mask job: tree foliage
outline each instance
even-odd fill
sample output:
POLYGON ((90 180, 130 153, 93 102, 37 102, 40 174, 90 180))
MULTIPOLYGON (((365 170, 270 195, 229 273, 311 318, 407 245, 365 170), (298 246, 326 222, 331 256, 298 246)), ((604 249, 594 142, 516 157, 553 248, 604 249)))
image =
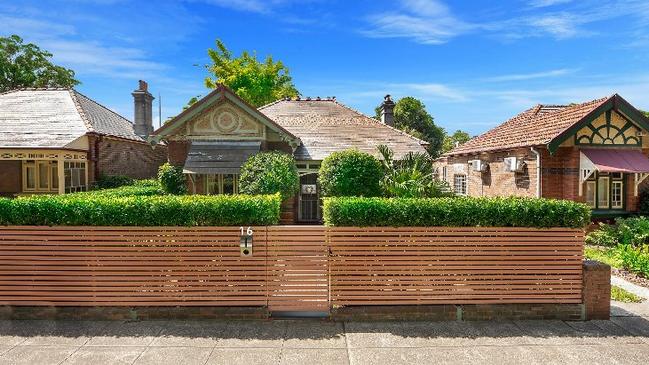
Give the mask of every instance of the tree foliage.
POLYGON ((293 83, 287 67, 280 61, 275 62, 271 56, 267 56, 263 62, 258 60, 255 52, 244 51, 240 56, 234 58, 232 53, 221 40, 217 39, 215 48, 207 50, 212 63, 205 66, 210 74, 205 80, 205 85, 209 88, 216 88, 219 82, 232 89, 235 93, 254 106, 258 107, 285 97, 292 97, 300 95, 293 83))
POLYGON ((456 145, 460 145, 469 141, 471 137, 468 133, 461 130, 457 130, 451 135, 446 135, 444 139, 443 148, 443 154, 453 149, 456 145))
POLYGON ((324 159, 319 170, 318 181, 323 196, 381 196, 381 191, 380 182, 382 178, 383 174, 381 163, 378 159, 371 155, 354 149, 334 152, 324 159))
POLYGON ((416 153, 410 152, 402 160, 394 160, 394 153, 387 145, 378 145, 378 149, 382 156, 382 162, 385 174, 381 182, 381 186, 385 195, 389 197, 417 198, 430 197, 452 196, 450 187, 444 182, 435 179, 432 164, 432 159, 426 153, 416 153))
POLYGON ((62 87, 67 88, 76 86, 80 83, 75 77, 74 71, 60 66, 54 65, 50 60, 53 55, 45 50, 41 50, 37 45, 30 43, 24 44, 22 38, 17 35, 13 35, 8 37, 0 37, 0 92, 19 88, 38 87, 62 87))
POLYGON ((257 153, 248 158, 241 168, 239 187, 240 193, 253 195, 262 194, 271 194, 280 193, 284 200, 291 198, 299 191, 299 174, 293 156, 279 152, 273 151, 257 153))
MULTIPOLYGON (((445 130, 434 123, 434 119, 427 111, 424 103, 413 97, 405 97, 398 100, 395 105, 394 112, 394 117, 395 127, 415 137, 423 140, 429 143, 427 150, 432 158, 438 157, 442 152, 443 142, 446 134, 445 130)), ((380 119, 380 106, 375 109, 377 119, 380 119)))

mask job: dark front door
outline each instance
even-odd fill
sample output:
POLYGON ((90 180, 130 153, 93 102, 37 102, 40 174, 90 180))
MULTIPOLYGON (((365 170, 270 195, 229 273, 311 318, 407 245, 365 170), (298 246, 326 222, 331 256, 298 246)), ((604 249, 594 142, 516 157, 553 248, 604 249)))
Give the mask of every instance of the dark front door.
POLYGON ((317 184, 317 173, 311 173, 300 176, 300 191, 298 197, 298 221, 301 222, 318 223, 322 220, 321 209, 321 204, 319 196, 319 188, 317 184))

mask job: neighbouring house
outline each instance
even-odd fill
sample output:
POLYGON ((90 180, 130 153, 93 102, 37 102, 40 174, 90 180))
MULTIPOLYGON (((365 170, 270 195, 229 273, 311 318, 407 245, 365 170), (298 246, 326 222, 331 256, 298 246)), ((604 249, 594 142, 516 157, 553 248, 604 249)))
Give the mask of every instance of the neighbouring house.
POLYGON ((649 119, 620 96, 616 95, 579 104, 563 105, 537 105, 445 154, 434 163, 440 178, 447 181, 457 194, 473 196, 519 196, 567 199, 587 203, 593 210, 595 216, 615 216, 637 211, 641 186, 649 174, 649 136, 649 119))
POLYGON ((146 139, 152 130, 152 95, 148 92, 146 82, 140 81, 138 90, 133 91, 135 110, 135 124, 130 121, 73 89, 24 89, 11 91, 0 94, 0 196, 14 196, 24 194, 53 193, 60 194, 87 190, 100 175, 124 175, 136 178, 148 178, 156 176, 158 167, 167 160, 166 145, 160 145, 153 149, 146 139))
POLYGON ((248 157, 261 151, 282 151, 294 155, 300 175, 300 190, 297 197, 283 204, 282 222, 302 223, 321 221, 320 199, 317 184, 317 174, 322 160, 333 152, 353 148, 379 157, 377 146, 384 143, 394 150, 396 159, 402 157, 409 152, 425 152, 426 143, 392 127, 394 102, 387 95, 382 105, 382 121, 368 117, 340 103, 334 98, 306 98, 282 99, 257 109, 243 100, 227 87, 221 85, 212 92, 172 119, 152 134, 151 140, 153 144, 163 141, 168 144, 169 161, 172 165, 181 166, 186 176, 189 191, 196 194, 233 194, 238 192, 238 174, 242 165, 248 157))

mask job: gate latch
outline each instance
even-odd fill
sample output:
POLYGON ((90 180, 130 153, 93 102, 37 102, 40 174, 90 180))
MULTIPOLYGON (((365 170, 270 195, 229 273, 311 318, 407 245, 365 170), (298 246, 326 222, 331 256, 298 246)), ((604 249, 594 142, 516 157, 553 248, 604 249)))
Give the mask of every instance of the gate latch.
POLYGON ((253 230, 249 226, 245 232, 243 227, 241 227, 240 246, 241 257, 249 257, 253 255, 253 230))

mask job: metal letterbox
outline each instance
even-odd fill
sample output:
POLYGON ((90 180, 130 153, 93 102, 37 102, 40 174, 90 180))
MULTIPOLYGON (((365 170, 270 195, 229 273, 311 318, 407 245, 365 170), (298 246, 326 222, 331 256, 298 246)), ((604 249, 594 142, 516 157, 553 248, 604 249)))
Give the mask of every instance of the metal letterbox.
POLYGON ((253 255, 253 236, 251 235, 241 235, 240 240, 240 248, 241 256, 244 257, 248 257, 253 255))

